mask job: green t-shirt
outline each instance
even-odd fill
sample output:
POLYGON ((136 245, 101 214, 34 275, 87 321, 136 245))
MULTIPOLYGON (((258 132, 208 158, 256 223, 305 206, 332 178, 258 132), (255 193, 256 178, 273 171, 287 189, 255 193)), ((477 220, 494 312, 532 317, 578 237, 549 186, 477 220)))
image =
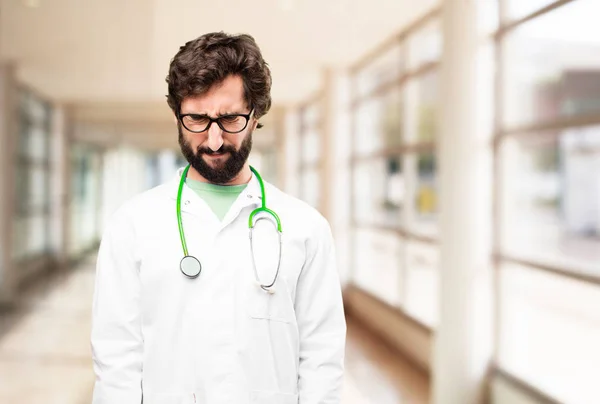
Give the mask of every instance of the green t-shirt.
POLYGON ((186 179, 187 185, 199 195, 208 205, 219 219, 222 221, 230 208, 242 191, 246 188, 247 184, 226 186, 213 184, 190 179, 186 179))

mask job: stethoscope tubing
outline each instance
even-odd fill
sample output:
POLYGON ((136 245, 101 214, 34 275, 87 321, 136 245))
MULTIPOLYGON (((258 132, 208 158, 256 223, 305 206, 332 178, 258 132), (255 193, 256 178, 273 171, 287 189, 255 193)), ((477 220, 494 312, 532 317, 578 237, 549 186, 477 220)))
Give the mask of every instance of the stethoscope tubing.
MULTIPOLYGON (((250 166, 251 171, 253 172, 259 182, 261 195, 261 207, 253 210, 249 216, 248 226, 253 270, 257 284, 265 291, 272 293, 280 271, 282 252, 282 234, 281 221, 278 215, 273 211, 267 207, 265 189, 263 180, 257 170, 250 166), (263 211, 273 218, 275 227, 277 231, 279 248, 277 267, 273 281, 269 284, 263 284, 260 279, 256 266, 252 235, 255 224, 267 218, 260 217, 254 221, 255 216, 263 211)), ((198 277, 202 269, 200 261, 195 257, 189 254, 186 241, 182 218, 181 205, 183 190, 190 167, 189 164, 181 174, 181 178, 178 189, 177 200, 177 220, 181 244, 184 256, 180 262, 180 270, 187 278, 194 279, 198 277), (195 269, 189 270, 190 265, 195 269)))

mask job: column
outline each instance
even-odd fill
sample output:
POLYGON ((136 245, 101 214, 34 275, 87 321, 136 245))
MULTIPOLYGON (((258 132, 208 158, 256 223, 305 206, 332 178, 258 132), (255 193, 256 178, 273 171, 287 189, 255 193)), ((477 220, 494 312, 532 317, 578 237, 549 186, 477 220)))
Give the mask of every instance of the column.
POLYGON ((14 247, 14 216, 15 208, 14 204, 15 182, 15 154, 18 129, 18 95, 16 85, 15 69, 13 65, 7 64, 0 64, 0 198, 0 303, 10 303, 15 292, 15 286, 16 280, 12 258, 14 247))
POLYGON ((67 270, 69 262, 68 257, 68 238, 70 222, 69 211, 69 202, 70 168, 68 131, 69 127, 68 118, 68 113, 65 107, 61 105, 56 105, 52 110, 51 153, 52 159, 51 164, 52 164, 50 184, 51 204, 51 242, 58 269, 61 271, 67 270))
POLYGON ((491 121, 490 116, 493 78, 490 73, 491 63, 485 63, 488 52, 480 43, 477 25, 477 1, 445 0, 442 13, 442 27, 444 38, 444 48, 441 65, 441 94, 440 137, 438 144, 441 189, 440 208, 441 269, 439 326, 436 331, 433 357, 432 402, 436 404, 473 404, 482 402, 485 395, 485 380, 492 352, 491 267, 491 239, 492 207, 490 194, 492 179, 491 148, 491 121))
POLYGON ((337 254, 338 268, 342 282, 345 283, 350 277, 347 268, 349 268, 349 251, 352 234, 350 205, 351 201, 350 187, 351 169, 349 160, 352 148, 350 105, 350 77, 346 70, 329 68, 324 71, 323 80, 323 133, 322 140, 324 144, 322 153, 323 175, 322 185, 325 204, 324 208, 333 231, 337 254))
POLYGON ((275 151, 274 149, 275 163, 274 169, 277 176, 274 179, 275 185, 282 189, 285 183, 287 166, 285 153, 286 147, 286 136, 285 138, 286 130, 285 124, 286 116, 286 110, 282 107, 274 107, 270 112, 273 116, 275 151))
POLYGON ((285 176, 282 189, 286 192, 294 196, 298 196, 300 193, 300 181, 298 173, 298 169, 301 157, 299 152, 300 148, 299 134, 300 118, 298 107, 292 106, 294 107, 287 107, 285 113, 285 120, 284 124, 285 130, 284 152, 285 158, 285 176))
POLYGON ((331 69, 325 68, 322 74, 322 84, 323 94, 322 99, 321 130, 321 152, 320 173, 321 175, 319 192, 321 196, 320 210, 327 219, 331 222, 331 216, 332 210, 331 201, 333 196, 331 190, 333 185, 331 179, 334 161, 332 154, 334 147, 333 141, 335 128, 335 115, 334 110, 335 90, 334 75, 331 69))

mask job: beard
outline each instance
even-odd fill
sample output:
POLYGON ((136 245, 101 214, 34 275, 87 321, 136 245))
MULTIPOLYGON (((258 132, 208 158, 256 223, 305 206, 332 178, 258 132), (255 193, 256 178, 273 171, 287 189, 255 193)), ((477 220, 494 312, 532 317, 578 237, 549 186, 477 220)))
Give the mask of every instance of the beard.
POLYGON ((224 144, 216 151, 200 146, 194 151, 189 143, 184 137, 181 124, 178 124, 179 138, 179 144, 183 155, 191 166, 204 178, 211 183, 222 185, 232 181, 240 172, 244 166, 248 158, 252 148, 252 131, 249 131, 238 150, 233 146, 224 144), (214 168, 204 160, 203 155, 212 155, 220 153, 229 153, 229 156, 223 156, 224 161, 214 161, 214 168))

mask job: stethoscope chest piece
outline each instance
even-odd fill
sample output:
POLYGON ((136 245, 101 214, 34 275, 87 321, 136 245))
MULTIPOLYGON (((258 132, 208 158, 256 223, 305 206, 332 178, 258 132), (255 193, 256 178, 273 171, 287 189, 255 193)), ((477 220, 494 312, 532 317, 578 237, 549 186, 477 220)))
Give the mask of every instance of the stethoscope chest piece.
POLYGON ((200 261, 196 258, 188 255, 183 257, 180 263, 180 268, 182 273, 187 277, 191 279, 197 278, 201 272, 201 265, 200 261))

